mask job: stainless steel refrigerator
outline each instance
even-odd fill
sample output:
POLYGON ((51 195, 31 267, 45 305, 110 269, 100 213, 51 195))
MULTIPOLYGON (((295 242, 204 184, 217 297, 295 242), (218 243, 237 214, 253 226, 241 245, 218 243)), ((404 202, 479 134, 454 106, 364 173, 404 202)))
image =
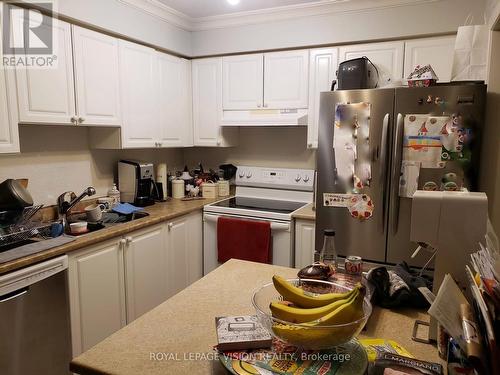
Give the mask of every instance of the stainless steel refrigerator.
MULTIPOLYGON (((435 188, 431 181, 436 181, 437 188, 442 189, 438 182, 448 173, 454 173, 467 189, 473 191, 477 189, 481 136, 484 114, 486 85, 471 83, 467 84, 440 84, 426 88, 399 88, 356 90, 343 90, 321 93, 318 153, 317 158, 316 223, 316 249, 320 250, 323 242, 323 230, 331 228, 336 231, 336 246, 340 256, 361 255, 365 261, 396 264, 405 261, 414 266, 421 266, 429 259, 429 253, 421 252, 414 260, 410 257, 418 245, 410 242, 411 197, 400 196, 402 170, 403 146, 407 148, 406 120, 425 115, 453 119, 460 118, 461 130, 467 133, 463 152, 465 157, 450 157, 445 151, 438 167, 427 168, 425 163, 420 164, 417 189, 422 189, 426 183, 435 188), (372 217, 362 221, 354 218, 345 207, 326 206, 325 193, 352 193, 353 175, 342 163, 334 147, 334 138, 339 129, 336 125, 339 106, 365 102, 369 109, 365 156, 370 169, 370 178, 359 191, 370 197, 374 206, 372 217)), ((439 136, 430 139, 439 142, 439 136)), ((418 129, 422 133, 428 129, 418 129)), ((410 169, 405 161, 405 168, 410 169)))

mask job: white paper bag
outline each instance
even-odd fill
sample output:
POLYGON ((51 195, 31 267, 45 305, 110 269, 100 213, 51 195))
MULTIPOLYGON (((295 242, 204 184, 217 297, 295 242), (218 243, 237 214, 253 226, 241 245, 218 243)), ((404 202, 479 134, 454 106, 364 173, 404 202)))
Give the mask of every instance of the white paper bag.
POLYGON ((487 59, 489 40, 489 31, 487 25, 468 25, 466 26, 460 26, 458 29, 455 45, 451 79, 453 81, 476 80, 486 80, 487 72, 487 59))

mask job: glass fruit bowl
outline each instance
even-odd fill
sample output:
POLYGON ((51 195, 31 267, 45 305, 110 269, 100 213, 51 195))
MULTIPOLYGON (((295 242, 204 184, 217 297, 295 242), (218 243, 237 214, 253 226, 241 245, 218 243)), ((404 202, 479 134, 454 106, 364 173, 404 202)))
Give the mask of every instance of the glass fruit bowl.
MULTIPOLYGON (((372 307, 370 301, 365 297, 363 297, 362 306, 363 311, 359 313, 357 319, 340 324, 318 325, 313 323, 305 322, 298 323, 280 319, 273 317, 270 306, 272 302, 283 302, 283 298, 276 289, 273 283, 268 283, 263 286, 254 293, 252 300, 259 322, 274 336, 292 345, 301 347, 307 350, 318 350, 329 349, 348 342, 360 333, 372 312, 372 307)), ((312 294, 341 293, 345 293, 350 291, 354 288, 326 281, 299 279, 287 279, 288 282, 312 294)))

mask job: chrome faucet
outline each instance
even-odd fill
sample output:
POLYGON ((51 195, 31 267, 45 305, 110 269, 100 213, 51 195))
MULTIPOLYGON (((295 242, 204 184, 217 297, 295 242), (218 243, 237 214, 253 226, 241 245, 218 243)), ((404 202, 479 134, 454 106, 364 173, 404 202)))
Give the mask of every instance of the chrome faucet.
POLYGON ((62 222, 65 232, 69 232, 69 225, 67 219, 68 214, 71 209, 86 196, 92 196, 96 194, 96 191, 94 187, 87 187, 78 197, 74 192, 68 191, 60 195, 57 200, 57 203, 59 218, 62 222), (69 201, 66 199, 69 194, 69 201))

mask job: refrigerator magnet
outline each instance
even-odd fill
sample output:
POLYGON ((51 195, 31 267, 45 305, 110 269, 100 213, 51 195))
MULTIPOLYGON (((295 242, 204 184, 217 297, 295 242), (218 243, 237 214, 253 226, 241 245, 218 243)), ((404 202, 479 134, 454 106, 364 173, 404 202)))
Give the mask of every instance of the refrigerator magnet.
POLYGON ((330 193, 323 193, 323 203, 324 207, 342 207, 346 208, 349 207, 352 195, 352 194, 330 193))
POLYGON ((372 199, 368 195, 364 194, 357 195, 352 195, 350 204, 348 208, 350 213, 352 217, 361 221, 367 220, 373 216, 374 205, 372 199))

